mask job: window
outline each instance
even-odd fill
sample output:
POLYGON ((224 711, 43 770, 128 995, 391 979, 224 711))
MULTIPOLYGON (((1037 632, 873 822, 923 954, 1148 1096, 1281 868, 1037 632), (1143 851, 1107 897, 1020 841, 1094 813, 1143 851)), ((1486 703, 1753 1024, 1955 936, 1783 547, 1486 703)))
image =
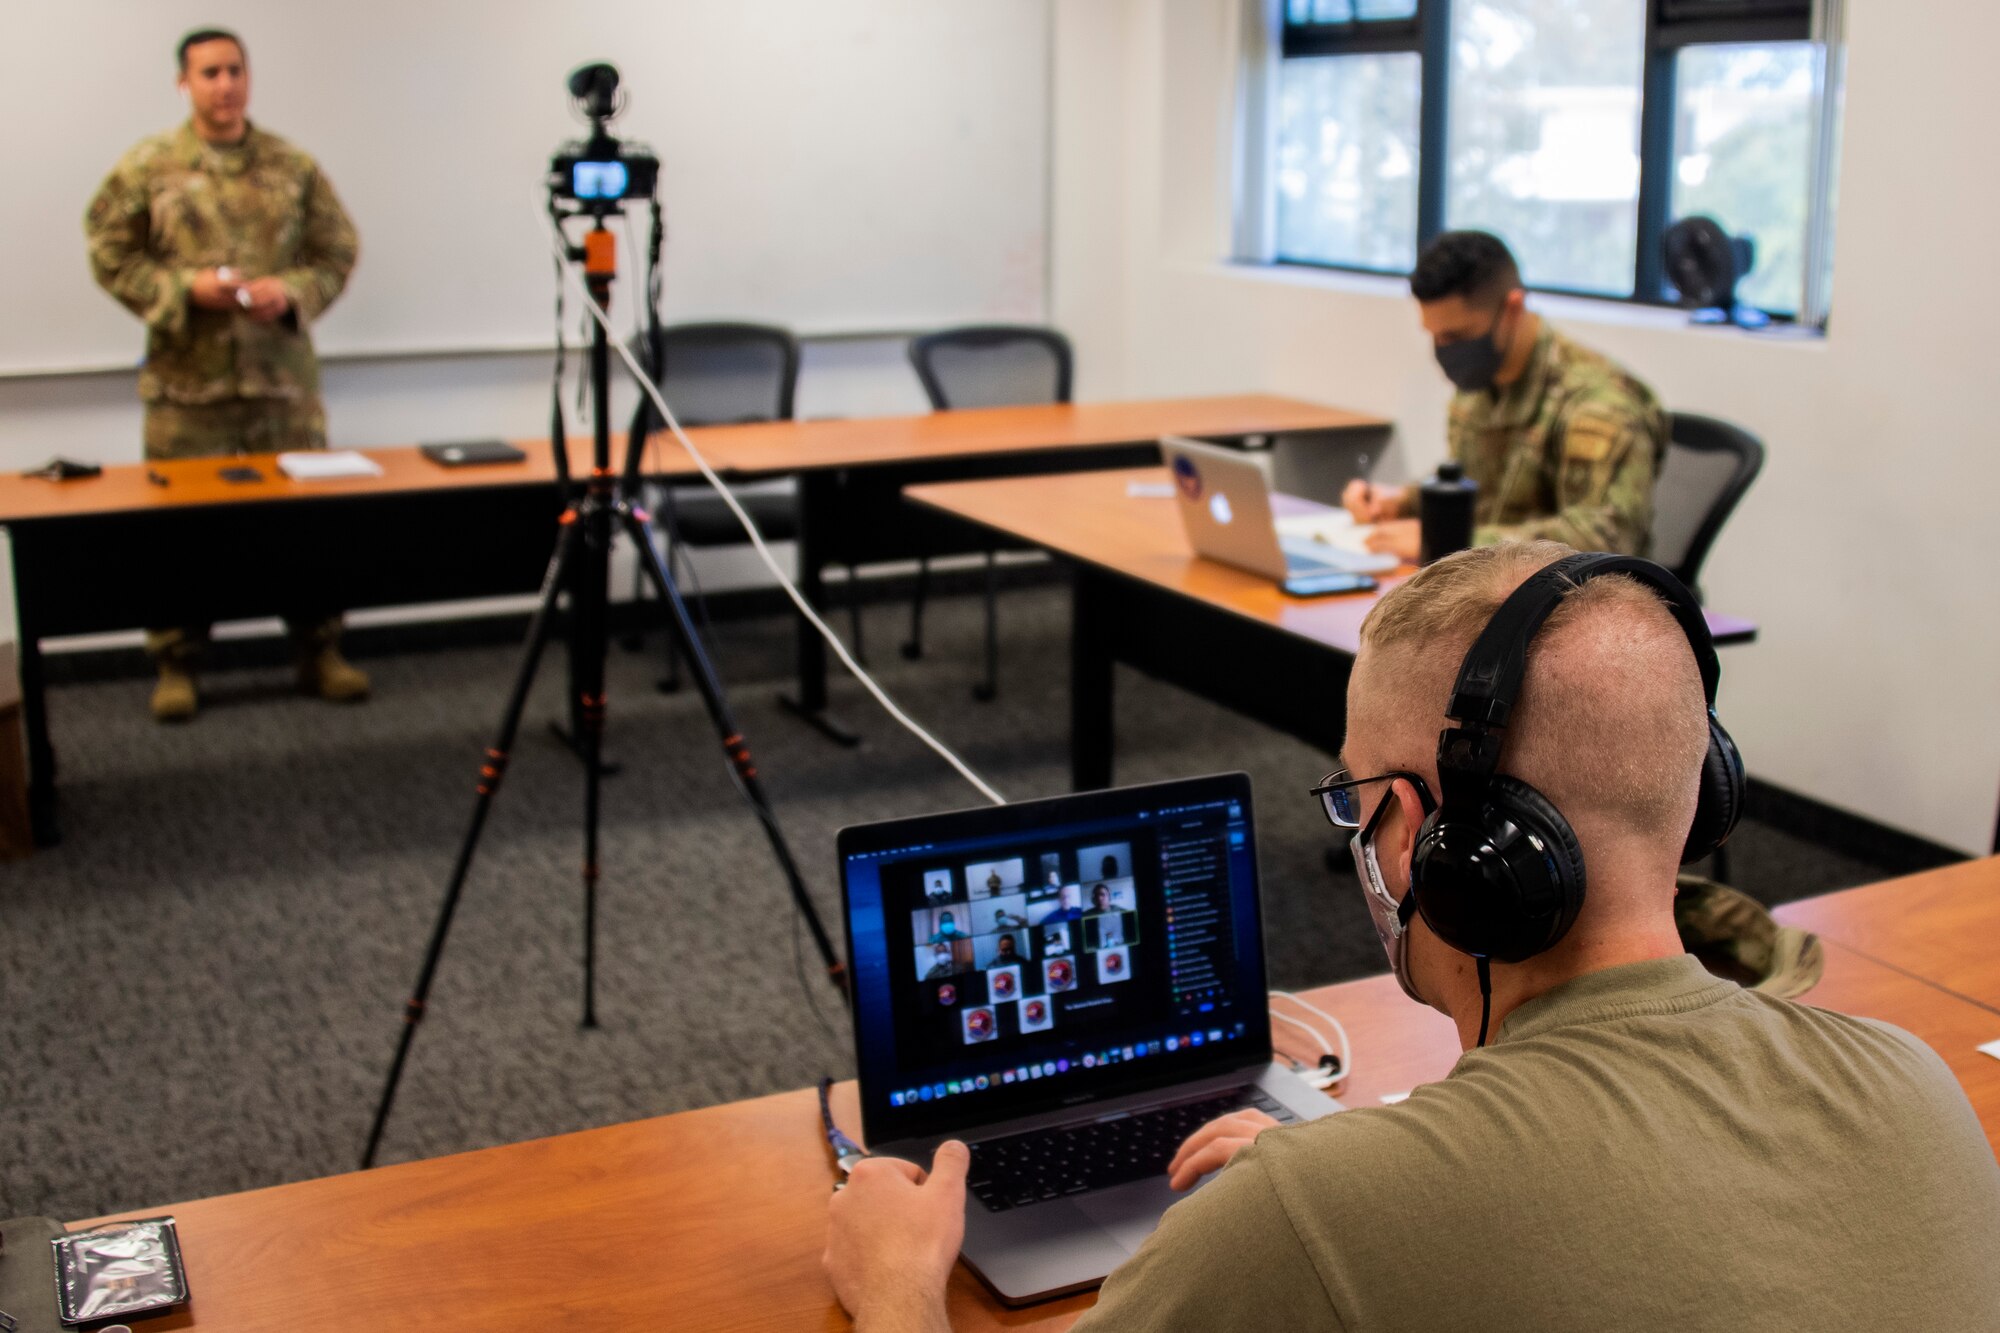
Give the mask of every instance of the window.
POLYGON ((1419 144, 1420 58, 1413 53, 1326 56, 1284 61, 1279 95, 1280 153, 1276 176, 1276 239, 1281 254, 1358 268, 1409 271, 1416 256, 1419 144))
POLYGON ((1277 253, 1311 262, 1377 270, 1407 271, 1414 263, 1420 230, 1418 213, 1422 91, 1418 0, 1288 0, 1284 56, 1279 73, 1274 213, 1277 253))
MULTIPOLYGON (((1808 267, 1824 292, 1827 199, 1838 84, 1822 72, 1823 48, 1809 33, 1811 0, 1285 0, 1267 192, 1270 256, 1280 261, 1406 273, 1422 241, 1446 228, 1486 228, 1509 241, 1531 286, 1649 302, 1673 300, 1662 273, 1661 237, 1672 220, 1701 213, 1753 242, 1756 260, 1737 291, 1744 303, 1789 316, 1810 305, 1808 267)), ((1837 31, 1838 0, 1826 0, 1829 33, 1837 31)))
POLYGON ((1677 54, 1671 217, 1712 216, 1729 235, 1753 237, 1757 254, 1737 294, 1743 303, 1788 314, 1799 310, 1803 294, 1813 124, 1814 54, 1809 42, 1688 46, 1677 54))
POLYGON ((1637 226, 1644 5, 1633 0, 1454 0, 1452 11, 1447 229, 1482 228, 1504 238, 1535 285, 1614 295, 1632 293, 1637 226))
POLYGON ((1287 23, 1297 25, 1319 25, 1385 19, 1414 19, 1417 11, 1417 0, 1287 0, 1287 23))

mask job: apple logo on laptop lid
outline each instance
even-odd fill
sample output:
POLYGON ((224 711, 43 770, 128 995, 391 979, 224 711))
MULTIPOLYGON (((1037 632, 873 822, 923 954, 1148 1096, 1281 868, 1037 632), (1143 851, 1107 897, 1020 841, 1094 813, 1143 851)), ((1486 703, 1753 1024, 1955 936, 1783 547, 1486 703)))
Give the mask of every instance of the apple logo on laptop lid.
POLYGON ((1226 525, 1233 520, 1233 511, 1225 492, 1217 491, 1212 496, 1208 505, 1211 515, 1218 524, 1226 525))

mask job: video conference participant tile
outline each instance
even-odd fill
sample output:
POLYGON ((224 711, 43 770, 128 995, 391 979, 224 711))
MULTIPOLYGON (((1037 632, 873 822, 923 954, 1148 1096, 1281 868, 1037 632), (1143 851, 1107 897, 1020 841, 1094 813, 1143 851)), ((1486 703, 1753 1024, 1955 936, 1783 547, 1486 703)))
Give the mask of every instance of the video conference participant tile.
POLYGON ((1015 857, 999 861, 972 863, 965 868, 965 881, 971 898, 979 899, 1021 892, 1026 885, 1026 865, 1023 857, 1015 857))

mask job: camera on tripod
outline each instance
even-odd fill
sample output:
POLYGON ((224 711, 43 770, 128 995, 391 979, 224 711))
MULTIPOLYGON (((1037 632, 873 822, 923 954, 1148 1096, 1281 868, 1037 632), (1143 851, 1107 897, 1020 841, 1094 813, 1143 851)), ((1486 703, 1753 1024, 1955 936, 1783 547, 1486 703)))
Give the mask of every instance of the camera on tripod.
POLYGON ((582 66, 568 77, 568 91, 590 121, 591 133, 587 140, 573 140, 562 145, 551 160, 548 185, 552 199, 575 201, 580 212, 602 215, 617 211, 628 200, 653 198, 658 184, 659 160, 646 145, 619 140, 609 133, 608 123, 619 111, 616 96, 620 78, 617 68, 605 62, 582 66))

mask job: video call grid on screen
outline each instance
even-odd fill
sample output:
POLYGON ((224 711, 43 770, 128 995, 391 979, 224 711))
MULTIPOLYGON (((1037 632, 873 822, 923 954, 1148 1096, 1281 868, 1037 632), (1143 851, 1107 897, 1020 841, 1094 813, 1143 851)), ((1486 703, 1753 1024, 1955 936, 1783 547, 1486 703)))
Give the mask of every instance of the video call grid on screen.
POLYGON ((884 1140, 944 1131, 990 1116, 1076 1103, 1077 1097, 1155 1086, 1237 1064, 1270 1049, 1248 778, 1240 772, 843 829, 840 838, 865 1133, 884 1140))
POLYGON ((1157 853, 1149 830, 1113 841, 1044 838, 1024 840, 1018 853, 925 863, 921 856, 882 868, 885 905, 905 920, 909 966, 895 988, 915 1002, 899 1005, 905 1048, 921 1063, 933 1063, 1023 1036, 1100 1030, 1129 1016, 1119 988, 1128 986, 1143 965, 1139 873, 1143 864, 1157 872, 1157 853))
MULTIPOLYGON (((1195 822, 1169 819, 1147 824, 1148 812, 1109 827, 1102 823, 1021 835, 996 852, 992 841, 926 846, 918 856, 895 855, 878 865, 894 1002, 888 1006, 899 1066, 911 1069, 1011 1058, 1059 1045, 1086 1046, 1178 1016, 1221 1013, 1237 1007, 1235 979, 1244 965, 1261 972, 1261 951, 1239 956, 1237 879, 1253 900, 1255 878, 1245 806, 1225 801, 1185 809, 1195 822), (908 970, 896 964, 907 948, 908 970)), ((1255 924, 1253 904, 1242 922, 1255 924)))

